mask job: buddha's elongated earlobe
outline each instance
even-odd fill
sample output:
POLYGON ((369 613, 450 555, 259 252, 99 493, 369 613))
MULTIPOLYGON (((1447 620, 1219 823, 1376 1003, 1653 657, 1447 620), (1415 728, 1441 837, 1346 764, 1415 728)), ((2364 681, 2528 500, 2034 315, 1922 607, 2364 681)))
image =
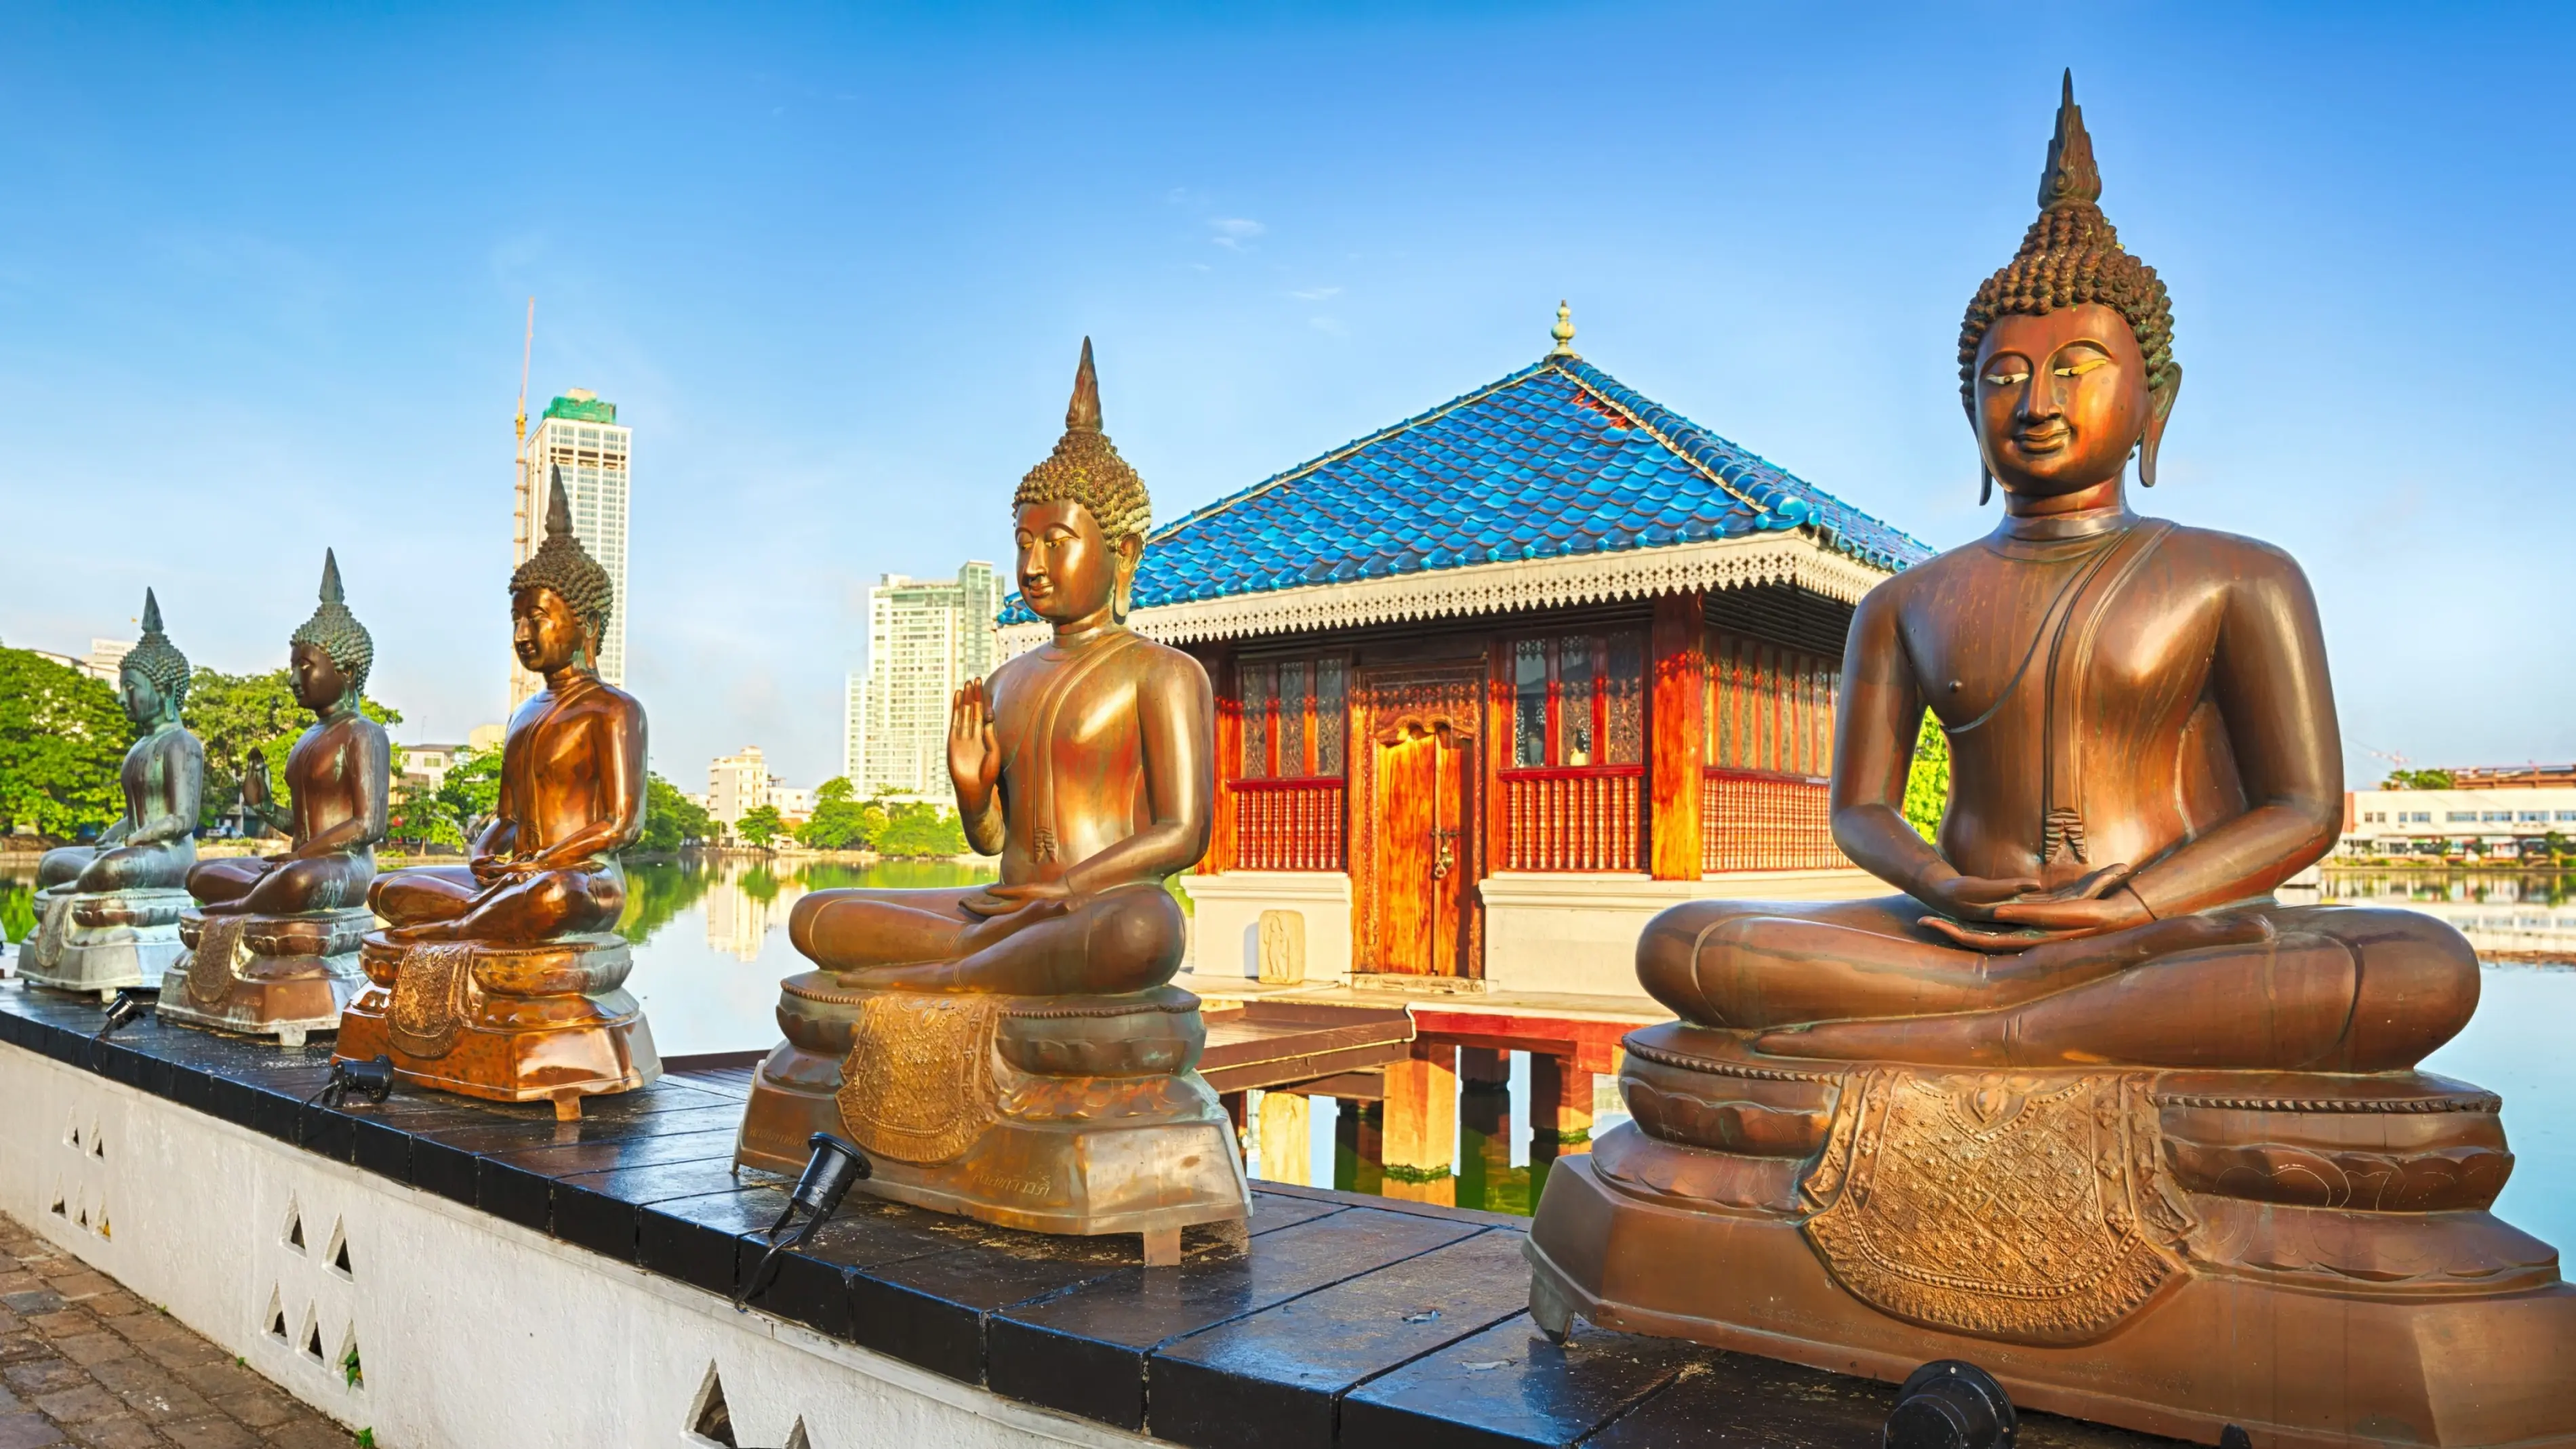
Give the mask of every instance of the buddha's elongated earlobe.
POLYGON ((2151 415, 2142 433, 2138 447, 2139 478, 2142 487, 2152 488, 2156 482, 2157 457, 2162 435, 2181 384, 2182 370, 2180 363, 2168 363, 2163 375, 2151 389, 2151 415))
POLYGON ((1980 483, 1979 504, 1980 509, 1990 503, 1994 480, 1991 473, 1981 462, 1978 470, 1980 483))

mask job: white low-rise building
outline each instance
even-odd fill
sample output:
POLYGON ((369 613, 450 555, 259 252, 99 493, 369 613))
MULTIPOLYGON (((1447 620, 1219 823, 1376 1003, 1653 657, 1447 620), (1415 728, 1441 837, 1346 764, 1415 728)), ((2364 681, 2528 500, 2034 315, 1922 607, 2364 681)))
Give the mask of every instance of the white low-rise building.
POLYGON ((2437 855, 2465 854, 2518 855, 2540 849, 2552 834, 2576 840, 2576 785, 2461 789, 2362 790, 2349 793, 2339 854, 2346 856, 2437 855))

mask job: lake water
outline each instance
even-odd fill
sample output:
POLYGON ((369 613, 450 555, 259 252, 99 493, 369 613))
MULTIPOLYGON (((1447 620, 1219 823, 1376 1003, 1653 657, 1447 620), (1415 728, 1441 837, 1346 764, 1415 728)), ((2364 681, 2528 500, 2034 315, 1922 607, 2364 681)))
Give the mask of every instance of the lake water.
MULTIPOLYGON (((665 1056, 760 1049, 778 1040, 773 1013, 779 978, 801 968, 784 930, 790 908, 810 890, 843 886, 922 888, 962 885, 991 877, 991 871, 950 864, 749 863, 729 860, 631 868, 632 900, 620 929, 639 945, 631 988, 648 1009, 658 1045, 665 1056)), ((2507 1219, 2555 1244, 2576 1249, 2576 1070, 2568 1036, 2576 1027, 2576 967, 2492 959, 2484 971, 2482 1005, 2466 1031, 2424 1063, 2425 1068, 2502 1093, 2506 1131, 2519 1161, 2496 1209, 2507 1219)), ((2576 876, 2391 872, 2329 876, 2305 898, 2406 906, 2450 919, 2484 951, 2576 961, 2576 876)), ((1494 1122, 1493 1143, 1479 1141, 1480 1113, 1490 1119, 1493 1101, 1462 1107, 1462 1148, 1457 1164, 1460 1205, 1526 1212, 1534 1196, 1525 1122, 1494 1122)), ((1312 1101, 1305 1181, 1317 1185, 1351 1184, 1350 1165, 1335 1162, 1335 1104, 1312 1101)), ((32 927, 32 866, 0 866, 0 927, 14 943, 32 927)), ((1528 1102, 1526 1058, 1514 1054, 1510 1102, 1528 1102)))

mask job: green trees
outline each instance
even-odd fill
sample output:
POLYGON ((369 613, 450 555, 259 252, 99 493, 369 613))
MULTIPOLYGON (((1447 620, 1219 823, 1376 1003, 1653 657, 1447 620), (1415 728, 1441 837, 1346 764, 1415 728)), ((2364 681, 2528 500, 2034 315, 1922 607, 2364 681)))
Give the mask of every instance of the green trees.
POLYGON ((648 773, 646 812, 644 831, 632 851, 669 854, 688 842, 708 840, 715 833, 712 821, 705 810, 690 800, 675 786, 657 774, 648 773))
POLYGON ((816 811, 797 832, 797 842, 813 850, 843 850, 867 848, 887 824, 885 808, 872 802, 863 803, 855 800, 855 789, 846 777, 837 777, 818 787, 816 811))
MULTIPOLYGON (((293 744, 315 717, 295 700, 288 670, 284 667, 262 674, 233 675, 202 666, 194 669, 182 721, 204 744, 206 775, 200 821, 208 825, 230 814, 240 798, 243 772, 250 750, 262 751, 282 796, 286 786, 281 773, 293 744)), ((361 712, 386 727, 401 723, 402 714, 371 699, 361 699, 361 712)), ((399 748, 391 766, 398 776, 402 767, 399 748)))
POLYGON ((85 828, 105 826, 123 815, 123 800, 117 772, 133 734, 110 685, 28 651, 0 648, 0 831, 25 823, 47 836, 68 837, 85 828))
POLYGON ((2454 777, 2451 771, 2440 769, 2413 769, 2399 768, 2391 771, 2380 788, 2392 790, 2420 790, 2449 789, 2454 787, 2454 777))
POLYGON ((1925 839, 1937 843, 1938 829, 1949 800, 1951 765, 1947 736, 1927 709, 1920 727, 1906 786, 1903 807, 1904 816, 1925 839))
POLYGON ((774 806, 762 805, 744 814, 735 824, 735 833, 744 841, 756 847, 765 847, 783 833, 783 820, 774 806))
POLYGON ((887 824, 875 842, 875 849, 882 855, 895 858, 946 858, 966 853, 968 845, 956 813, 926 804, 897 804, 891 807, 887 824))

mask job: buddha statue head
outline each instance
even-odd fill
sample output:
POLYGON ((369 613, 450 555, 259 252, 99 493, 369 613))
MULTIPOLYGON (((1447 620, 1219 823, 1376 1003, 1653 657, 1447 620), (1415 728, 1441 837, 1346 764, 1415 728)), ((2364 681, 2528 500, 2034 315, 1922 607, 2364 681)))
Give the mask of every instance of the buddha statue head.
POLYGON ((557 467, 551 474, 545 538, 536 552, 511 577, 514 649, 523 667, 542 675, 570 666, 594 671, 612 605, 613 585, 605 569, 587 553, 573 530, 568 493, 557 467))
POLYGON ((1017 580, 1024 603, 1040 617, 1057 624, 1076 622, 1109 608, 1113 619, 1123 621, 1130 608, 1135 574, 1151 522, 1151 499, 1137 472, 1123 460, 1105 435, 1090 341, 1085 338, 1064 431, 1050 456, 1023 477, 1014 497, 1017 580))
POLYGON ((129 719, 137 729, 147 730, 177 723, 191 679, 190 664, 165 635, 155 593, 148 588, 142 619, 143 634, 135 648, 126 655, 120 666, 120 698, 129 719))
POLYGON ((2011 262, 1984 281, 1966 310, 1959 341, 1962 396, 1981 454, 1981 503, 1996 482, 2019 501, 2063 498, 2090 490, 2114 489, 2130 454, 2138 455, 2140 483, 2153 487, 2158 444, 2180 384, 2167 289, 2153 269, 2126 251, 2098 204, 2102 185, 2068 72, 2039 193, 2040 211, 2011 262))
POLYGON ((355 708, 373 663, 372 637, 345 604, 341 580, 333 551, 327 550, 316 612, 290 636, 292 686, 299 703, 319 715, 344 707, 355 708))

